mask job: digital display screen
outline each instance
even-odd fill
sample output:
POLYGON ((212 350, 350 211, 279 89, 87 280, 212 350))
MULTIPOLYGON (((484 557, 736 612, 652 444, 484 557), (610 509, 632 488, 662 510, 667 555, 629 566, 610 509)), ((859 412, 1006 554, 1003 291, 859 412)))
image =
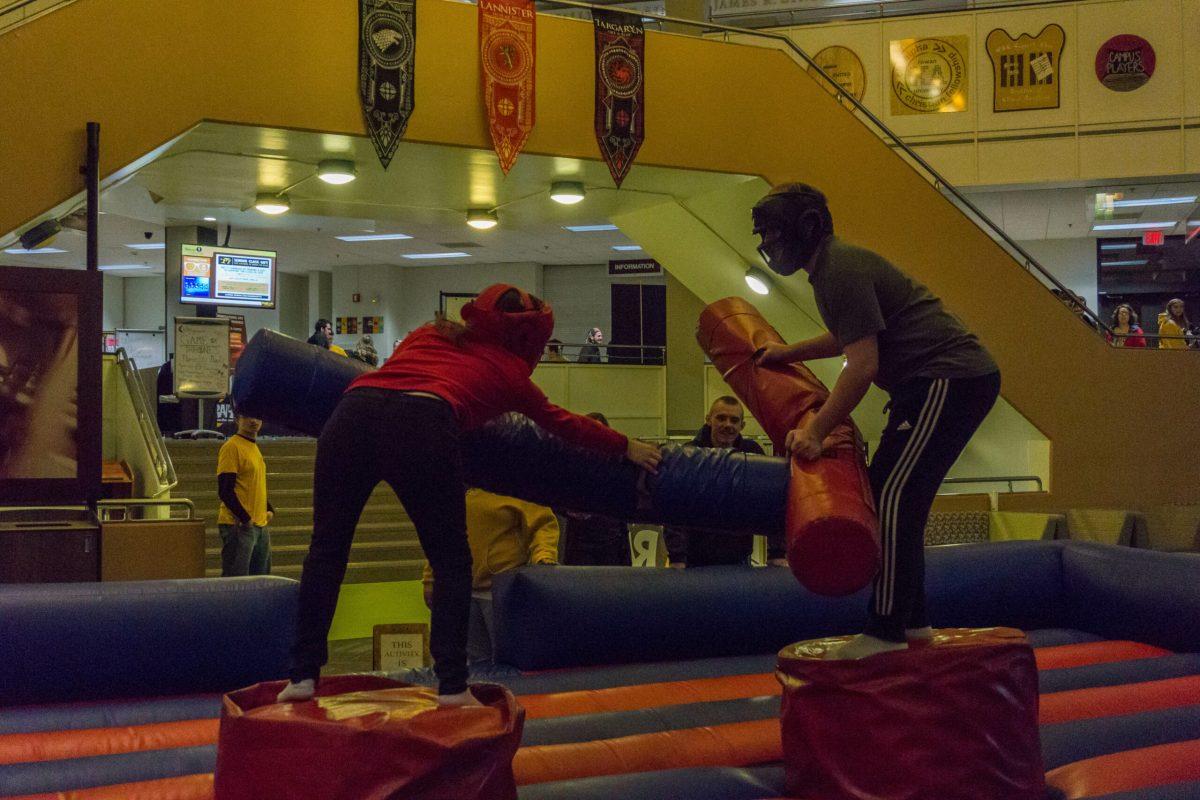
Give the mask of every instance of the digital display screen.
POLYGON ((181 271, 181 303, 268 308, 275 307, 276 252, 189 244, 182 245, 181 271))

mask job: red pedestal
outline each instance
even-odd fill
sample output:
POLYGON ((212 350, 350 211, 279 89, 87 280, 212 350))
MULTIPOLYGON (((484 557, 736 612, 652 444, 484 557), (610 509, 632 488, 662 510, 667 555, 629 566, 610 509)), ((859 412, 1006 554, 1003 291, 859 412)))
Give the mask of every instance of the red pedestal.
POLYGON ((402 797, 408 800, 516 800, 512 761, 523 731, 524 712, 510 692, 497 685, 475 685, 471 689, 484 706, 468 708, 438 708, 433 690, 372 676, 337 676, 321 680, 317 698, 309 702, 277 704, 273 701, 285 682, 261 683, 224 696, 215 775, 215 800, 261 800, 268 798, 339 800, 381 800, 402 797))
POLYGON ((929 647, 886 653, 860 660, 826 660, 822 657, 845 638, 815 640, 788 646, 779 652, 777 674, 783 686, 782 736, 789 794, 811 800, 1038 800, 1044 796, 1044 773, 1038 734, 1038 681, 1033 653, 1022 632, 1010 628, 940 630, 929 647))

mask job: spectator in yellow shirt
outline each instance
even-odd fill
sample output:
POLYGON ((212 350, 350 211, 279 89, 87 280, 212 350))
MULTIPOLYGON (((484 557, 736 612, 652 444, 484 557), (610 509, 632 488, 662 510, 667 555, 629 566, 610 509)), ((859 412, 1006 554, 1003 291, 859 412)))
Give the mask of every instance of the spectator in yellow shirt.
MULTIPOLYGON (((471 488, 466 495, 466 529, 473 563, 472 598, 468 644, 468 659, 470 663, 491 662, 493 653, 493 639, 491 605, 492 577, 498 573, 529 564, 553 565, 558 563, 559 525, 551 509, 521 500, 471 488)), ((426 562, 423 575, 425 602, 430 605, 433 581, 432 570, 426 562)))
POLYGON ((1158 314, 1159 328, 1159 349, 1184 349, 1190 346, 1187 336, 1190 330, 1190 324, 1185 311, 1184 300, 1177 298, 1173 298, 1167 303, 1166 310, 1158 314))
POLYGON ((267 527, 275 512, 267 498, 265 462, 255 439, 263 421, 239 414, 237 418, 238 432, 224 443, 219 451, 217 467, 218 493, 221 503, 218 518, 218 526, 222 541, 222 577, 271 574, 270 539, 267 527))
POLYGON ((322 318, 317 320, 314 326, 314 333, 308 338, 307 343, 321 347, 342 356, 348 356, 347 352, 341 347, 333 343, 333 328, 331 323, 326 319, 322 318))

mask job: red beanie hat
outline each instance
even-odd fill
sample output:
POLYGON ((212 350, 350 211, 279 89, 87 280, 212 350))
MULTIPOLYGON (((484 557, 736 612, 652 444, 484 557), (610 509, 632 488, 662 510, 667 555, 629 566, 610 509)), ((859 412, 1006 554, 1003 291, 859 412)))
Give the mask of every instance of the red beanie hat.
POLYGON ((487 288, 472 301, 461 308, 462 318, 470 330, 499 343, 504 347, 519 356, 533 369, 541 358, 546 344, 553 332, 554 322, 553 312, 549 304, 542 302, 540 308, 536 307, 533 297, 517 287, 506 284, 496 284, 487 288), (495 308, 499 298, 509 291, 517 291, 520 297, 522 310, 518 312, 505 312, 495 308))

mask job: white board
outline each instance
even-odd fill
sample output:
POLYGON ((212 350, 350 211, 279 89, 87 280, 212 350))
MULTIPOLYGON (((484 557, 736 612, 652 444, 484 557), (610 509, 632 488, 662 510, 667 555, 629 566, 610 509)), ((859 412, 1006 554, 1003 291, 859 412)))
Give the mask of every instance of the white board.
POLYGON ((222 397, 228 393, 230 368, 229 337, 229 320, 220 318, 195 318, 175 317, 175 330, 174 392, 177 397, 214 398, 222 397))
POLYGON ((117 346, 124 349, 128 357, 134 360, 138 369, 155 368, 159 367, 165 362, 166 332, 159 330, 116 329, 117 346))

